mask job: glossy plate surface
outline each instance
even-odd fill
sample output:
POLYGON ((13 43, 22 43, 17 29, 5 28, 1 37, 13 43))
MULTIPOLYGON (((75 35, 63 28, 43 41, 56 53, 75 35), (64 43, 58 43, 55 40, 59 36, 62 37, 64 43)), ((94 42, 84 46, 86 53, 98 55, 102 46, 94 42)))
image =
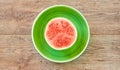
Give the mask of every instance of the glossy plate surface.
POLYGON ((60 63, 72 61, 73 60, 82 54, 86 48, 89 40, 90 35, 88 23, 87 22, 83 15, 78 11, 75 9, 69 6, 61 5, 57 5, 49 7, 40 13, 35 20, 32 28, 32 39, 35 47, 40 54, 42 56, 47 59, 51 61, 60 63), (62 50, 57 50, 50 47, 45 38, 45 32, 46 26, 50 20, 54 19, 55 18, 65 18, 72 22, 72 23, 75 27, 77 31, 77 36, 76 40, 72 46, 70 48, 62 50))

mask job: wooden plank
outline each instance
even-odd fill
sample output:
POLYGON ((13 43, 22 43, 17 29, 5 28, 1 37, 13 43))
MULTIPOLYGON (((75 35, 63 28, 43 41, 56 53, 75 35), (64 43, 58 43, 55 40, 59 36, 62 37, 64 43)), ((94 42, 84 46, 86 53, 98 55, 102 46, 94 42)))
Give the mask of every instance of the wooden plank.
POLYGON ((0 48, 13 48, 11 47, 15 48, 19 48, 32 47, 33 45, 31 39, 32 41, 31 36, 32 35, 22 35, 24 36, 20 35, 0 35, 0 48), (29 45, 29 46, 28 47, 28 45, 29 45))
POLYGON ((40 56, 34 48, 32 44, 31 37, 30 35, 0 35, 0 70, 34 70, 40 70, 38 69, 45 70, 79 70, 94 70, 98 69, 103 70, 118 70, 120 69, 119 64, 120 66, 120 35, 92 35, 88 46, 87 49, 84 54, 77 59, 71 62, 63 64, 59 64, 51 62, 47 60, 40 56))
POLYGON ((68 1, 61 0, 59 1, 55 0, 51 1, 47 0, 28 0, 22 1, 24 0, 15 1, 17 0, 12 0, 6 1, 2 0, 1 2, 0 0, 0 34, 3 35, 10 35, 14 34, 19 35, 30 35, 31 33, 31 28, 34 20, 38 13, 49 6, 56 4, 64 4, 72 6, 82 12, 88 21, 90 28, 92 36, 93 35, 109 35, 107 34, 116 35, 116 34, 119 35, 120 33, 120 1, 118 0, 111 1, 109 0, 97 0, 99 1, 93 0, 89 1, 85 0, 80 0, 72 1, 66 0, 68 1))

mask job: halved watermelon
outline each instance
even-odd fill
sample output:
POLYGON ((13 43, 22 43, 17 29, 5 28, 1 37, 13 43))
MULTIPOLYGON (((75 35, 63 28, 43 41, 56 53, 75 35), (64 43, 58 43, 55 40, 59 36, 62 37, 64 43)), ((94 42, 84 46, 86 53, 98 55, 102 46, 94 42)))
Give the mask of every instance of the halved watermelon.
POLYGON ((51 45, 50 46, 56 49, 62 49, 70 47, 74 42, 76 38, 76 34, 77 36, 76 31, 76 30, 74 26, 69 20, 62 18, 55 18, 51 20, 48 24, 46 28, 46 32, 45 33, 47 42, 49 42, 47 43, 51 45))

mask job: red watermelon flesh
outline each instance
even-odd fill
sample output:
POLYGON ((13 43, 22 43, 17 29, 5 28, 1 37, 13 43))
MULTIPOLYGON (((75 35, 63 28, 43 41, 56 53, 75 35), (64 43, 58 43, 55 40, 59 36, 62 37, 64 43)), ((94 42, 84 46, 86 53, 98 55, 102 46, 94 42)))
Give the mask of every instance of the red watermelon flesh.
POLYGON ((70 45, 72 45, 75 40, 76 36, 76 32, 75 28, 72 24, 71 22, 66 19, 61 18, 57 18, 52 20, 48 23, 45 34, 46 36, 46 38, 49 44, 54 48, 60 49, 70 47, 70 45))

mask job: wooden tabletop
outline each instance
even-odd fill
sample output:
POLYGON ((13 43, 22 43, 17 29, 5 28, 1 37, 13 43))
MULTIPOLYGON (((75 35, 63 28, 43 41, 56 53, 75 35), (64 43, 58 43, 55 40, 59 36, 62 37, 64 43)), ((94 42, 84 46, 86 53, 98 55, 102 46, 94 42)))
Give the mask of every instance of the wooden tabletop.
POLYGON ((0 0, 0 70, 120 70, 120 0, 0 0), (45 59, 41 56, 38 53, 35 49, 32 42, 31 37, 31 30, 33 22, 35 18, 38 14, 40 12, 44 9, 48 7, 57 4, 63 4, 71 6, 81 11, 86 18, 90 27, 91 36, 89 44, 85 52, 78 58, 71 62, 60 64, 51 62, 45 59))

